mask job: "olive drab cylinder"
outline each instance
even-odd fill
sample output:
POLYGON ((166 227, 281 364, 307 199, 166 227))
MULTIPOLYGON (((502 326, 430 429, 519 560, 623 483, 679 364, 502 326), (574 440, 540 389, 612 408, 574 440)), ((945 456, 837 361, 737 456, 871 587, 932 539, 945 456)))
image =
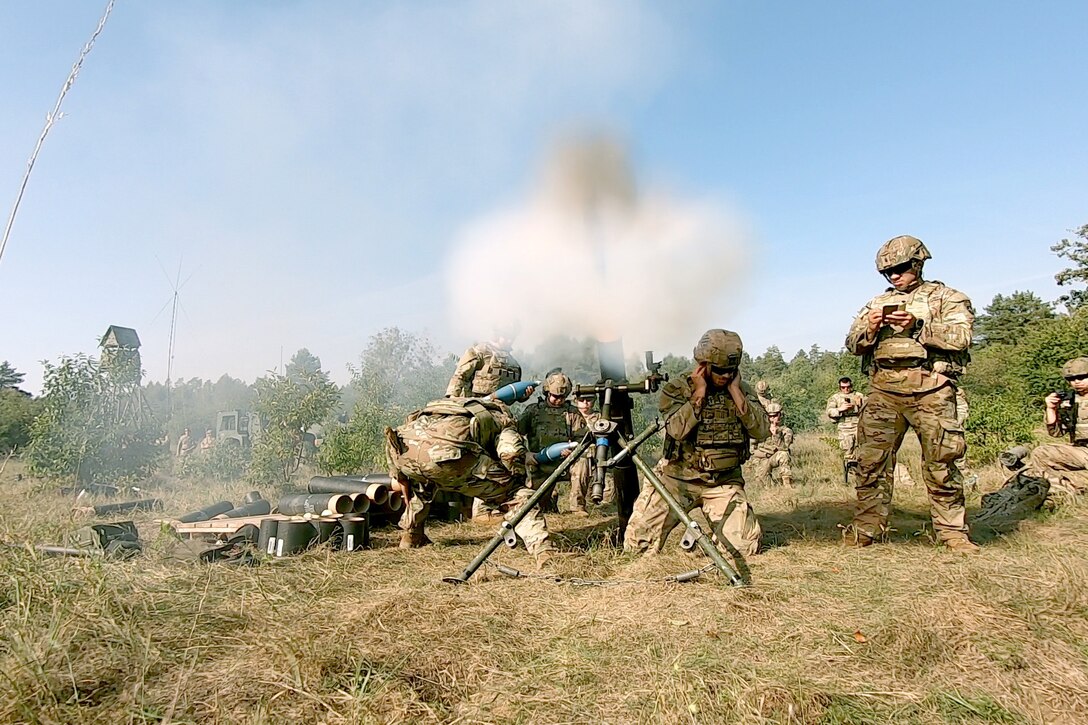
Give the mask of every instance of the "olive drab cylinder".
POLYGON ((259 491, 254 490, 247 493, 244 498, 243 501, 244 504, 250 504, 264 499, 259 491))
POLYGON ((310 479, 307 486, 307 490, 312 493, 342 493, 346 494, 363 493, 370 499, 373 504, 380 505, 386 502, 391 482, 387 474, 370 474, 359 477, 335 477, 315 476, 310 479))
POLYGON ((226 518, 239 518, 251 516, 259 516, 268 515, 271 511, 271 504, 266 500, 260 499, 230 510, 225 513, 226 518))
POLYGON ((345 551, 357 551, 369 547, 369 521, 367 517, 348 516, 337 520, 342 531, 341 548, 345 551))
POLYGON ((350 496, 343 494, 300 494, 281 498, 277 506, 280 513, 290 515, 308 514, 315 515, 322 515, 327 511, 333 514, 346 514, 352 512, 353 504, 350 496))
POLYGON ((276 519, 263 519, 260 524, 258 542, 258 549, 265 554, 271 555, 275 555, 276 535, 279 521, 276 519))
MULTIPOLYGON (((355 514, 362 514, 368 511, 372 503, 370 498, 364 493, 355 493, 353 494, 347 494, 352 502, 352 509, 350 513, 355 514)), ((386 496, 382 498, 388 498, 386 496)))
POLYGON ((182 523, 191 523, 208 520, 225 513, 234 508, 233 504, 228 501, 220 501, 198 510, 180 516, 177 520, 182 523))
POLYGON ((317 532, 316 541, 319 545, 328 542, 333 535, 335 531, 339 530, 338 519, 326 518, 314 519, 310 522, 317 532))
POLYGON ((276 557, 288 556, 302 552, 317 538, 318 532, 314 525, 308 520, 283 520, 278 523, 277 530, 275 552, 276 557))

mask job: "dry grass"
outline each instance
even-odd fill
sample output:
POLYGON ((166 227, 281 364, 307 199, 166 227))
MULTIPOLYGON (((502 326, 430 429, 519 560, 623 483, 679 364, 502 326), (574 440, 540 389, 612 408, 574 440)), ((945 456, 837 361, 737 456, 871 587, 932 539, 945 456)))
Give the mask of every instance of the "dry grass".
MULTIPOLYGON (((684 585, 650 582, 600 587, 489 575, 459 588, 440 583, 441 576, 458 572, 490 535, 491 527, 467 524, 430 527, 435 546, 413 551, 397 551, 393 531, 379 531, 374 550, 346 555, 321 550, 251 569, 171 562, 163 554, 169 542, 159 539, 152 555, 128 562, 44 558, 26 551, 6 551, 0 559, 0 720, 31 722, 487 722, 1048 723, 1088 721, 1088 562, 1088 517, 1078 508, 1024 524, 1019 532, 1005 537, 984 536, 984 554, 967 560, 932 545, 922 488, 899 491, 892 542, 860 551, 841 548, 836 526, 848 519, 850 493, 839 483, 836 453, 817 437, 801 437, 796 445, 798 487, 751 491, 767 532, 767 550, 750 562, 755 583, 746 589, 729 589, 717 575, 684 585)), ((576 553, 560 563, 562 574, 586 578, 647 581, 704 565, 705 559, 678 551, 676 533, 662 556, 636 559, 607 544, 607 517, 548 517, 560 547, 576 553)), ((67 513, 70 503, 32 481, 14 482, 14 464, 0 479, 0 539, 56 543, 80 523, 67 513)), ((174 514, 221 497, 241 499, 245 485, 173 488, 165 484, 155 492, 174 514)), ((525 553, 500 551, 498 560, 529 569, 525 553)), ((158 536, 150 515, 141 514, 141 532, 150 540, 158 536)), ((982 470, 983 489, 1001 484, 997 470, 982 470)))

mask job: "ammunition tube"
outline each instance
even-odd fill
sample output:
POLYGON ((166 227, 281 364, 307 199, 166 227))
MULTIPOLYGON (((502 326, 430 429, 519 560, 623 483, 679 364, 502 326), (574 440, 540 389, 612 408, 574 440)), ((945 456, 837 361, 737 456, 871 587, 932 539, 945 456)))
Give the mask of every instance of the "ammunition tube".
POLYGON ((288 556, 302 552, 315 540, 318 534, 317 530, 308 520, 281 520, 277 526, 275 557, 281 557, 288 556))
POLYGON ((228 501, 220 501, 198 510, 180 516, 177 520, 182 523, 191 523, 209 520, 216 516, 226 513, 234 508, 232 503, 228 501))
POLYGON ((371 503, 371 499, 364 493, 357 493, 349 495, 353 505, 351 513, 354 514, 361 514, 365 513, 369 510, 371 503))
POLYGON ((262 494, 258 491, 254 490, 247 493, 244 498, 243 503, 248 504, 263 500, 262 494))
POLYGON ((352 512, 353 504, 351 498, 343 494, 300 494, 280 498, 277 507, 280 513, 291 515, 307 514, 318 515, 325 515, 326 510, 331 514, 346 514, 352 512))
POLYGON ((275 551, 277 536, 277 530, 279 521, 276 519, 264 519, 260 525, 258 543, 258 549, 264 553, 270 555, 274 555, 275 551))
POLYGON ((244 504, 225 513, 225 518, 239 518, 243 517, 268 515, 271 511, 271 504, 266 500, 261 499, 244 504))
POLYGON ((353 516, 344 517, 338 521, 342 530, 342 551, 358 551, 369 547, 369 517, 365 515, 361 517, 353 516))

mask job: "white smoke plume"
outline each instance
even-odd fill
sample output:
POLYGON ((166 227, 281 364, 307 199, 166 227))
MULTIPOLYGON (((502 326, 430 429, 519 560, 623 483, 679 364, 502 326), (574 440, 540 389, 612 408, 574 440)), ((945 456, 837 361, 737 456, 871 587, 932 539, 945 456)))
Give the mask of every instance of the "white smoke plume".
POLYGON ((517 330, 517 347, 528 350, 554 333, 608 340, 622 337, 628 353, 644 350, 688 354, 699 336, 709 327, 729 326, 723 315, 744 277, 746 236, 741 222, 720 203, 675 198, 663 192, 639 190, 624 146, 613 138, 597 135, 564 141, 552 150, 532 191, 523 202, 469 223, 457 237, 446 269, 451 329, 468 339, 487 339, 498 330, 517 330))

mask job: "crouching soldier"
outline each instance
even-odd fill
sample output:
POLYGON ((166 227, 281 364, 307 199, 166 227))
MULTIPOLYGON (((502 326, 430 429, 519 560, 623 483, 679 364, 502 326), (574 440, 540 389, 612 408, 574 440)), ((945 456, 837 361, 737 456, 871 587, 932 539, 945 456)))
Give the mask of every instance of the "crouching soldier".
MULTIPOLYGON (((527 501, 532 493, 526 486, 526 448, 514 417, 505 404, 497 400, 453 397, 435 401, 409 415, 402 426, 386 429, 386 451, 394 487, 402 491, 407 505, 400 522, 402 531, 400 548, 415 548, 430 543, 423 528, 431 504, 437 491, 454 492, 477 498, 489 505, 502 508, 509 514, 527 501)), ((515 531, 541 565, 553 550, 543 516, 535 507, 515 526, 515 531)))

